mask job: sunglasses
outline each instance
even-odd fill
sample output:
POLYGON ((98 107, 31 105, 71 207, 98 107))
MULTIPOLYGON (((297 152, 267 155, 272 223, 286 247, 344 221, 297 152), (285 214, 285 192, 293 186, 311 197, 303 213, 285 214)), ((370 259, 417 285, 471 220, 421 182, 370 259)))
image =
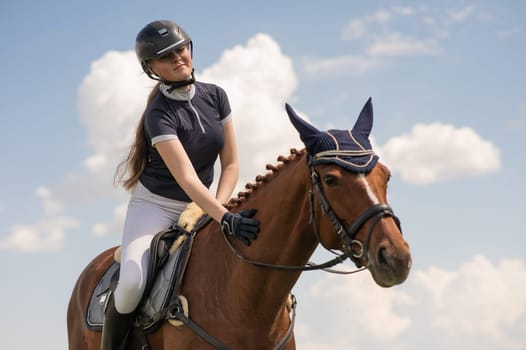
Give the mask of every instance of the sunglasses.
POLYGON ((182 46, 177 48, 173 50, 167 52, 156 58, 158 60, 164 63, 171 61, 173 59, 174 55, 180 57, 181 57, 188 48, 188 45, 184 45, 182 46))

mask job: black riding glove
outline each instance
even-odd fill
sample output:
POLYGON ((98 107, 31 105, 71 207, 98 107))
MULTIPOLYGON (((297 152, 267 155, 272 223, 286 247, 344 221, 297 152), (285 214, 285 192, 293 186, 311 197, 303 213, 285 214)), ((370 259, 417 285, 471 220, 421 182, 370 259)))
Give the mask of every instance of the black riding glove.
POLYGON ((250 209, 236 213, 226 212, 221 219, 221 225, 222 231, 226 234, 232 235, 243 242, 245 245, 249 246, 252 240, 256 239, 257 235, 259 231, 259 221, 252 218, 255 215, 256 211, 255 209, 250 209))

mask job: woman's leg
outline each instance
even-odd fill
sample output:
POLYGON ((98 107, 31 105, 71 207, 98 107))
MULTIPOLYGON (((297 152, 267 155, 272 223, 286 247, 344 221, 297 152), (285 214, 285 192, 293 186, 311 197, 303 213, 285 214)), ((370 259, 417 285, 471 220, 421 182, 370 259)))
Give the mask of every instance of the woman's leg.
POLYGON ((130 313, 136 308, 142 297, 146 285, 149 257, 150 244, 155 234, 172 226, 177 220, 187 203, 167 199, 151 193, 139 183, 130 201, 124 227, 121 250, 121 265, 119 281, 115 293, 115 307, 121 313, 130 313))
POLYGON ((184 209, 187 203, 171 200, 152 194, 142 184, 138 183, 129 202, 127 215, 125 220, 121 250, 121 264, 119 280, 114 294, 110 295, 106 309, 101 342, 101 350, 113 350, 120 349, 122 344, 135 317, 135 310, 143 295, 147 278, 150 243, 156 233, 170 227, 177 221, 180 214, 184 209))

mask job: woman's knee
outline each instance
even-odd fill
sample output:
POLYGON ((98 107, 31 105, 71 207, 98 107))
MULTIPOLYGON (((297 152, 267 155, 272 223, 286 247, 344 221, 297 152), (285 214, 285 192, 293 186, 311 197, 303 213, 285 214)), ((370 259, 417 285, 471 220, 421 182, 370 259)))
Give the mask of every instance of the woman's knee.
POLYGON ((115 293, 115 308, 121 313, 128 313, 134 310, 142 298, 145 286, 145 276, 142 276, 140 269, 136 267, 134 268, 127 267, 127 268, 122 269, 120 274, 119 279, 115 293))

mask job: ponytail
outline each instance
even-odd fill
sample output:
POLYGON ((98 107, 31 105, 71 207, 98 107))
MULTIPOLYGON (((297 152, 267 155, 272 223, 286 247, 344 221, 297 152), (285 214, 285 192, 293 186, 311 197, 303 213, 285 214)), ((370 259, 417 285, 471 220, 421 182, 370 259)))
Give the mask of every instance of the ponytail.
POLYGON ((159 92, 159 87, 160 83, 157 83, 149 94, 146 107, 141 117, 137 127, 135 141, 130 148, 129 152, 125 159, 118 164, 114 178, 114 184, 122 184, 126 190, 131 190, 135 187, 149 160, 149 151, 148 142, 145 131, 144 124, 145 115, 147 110, 159 92))

